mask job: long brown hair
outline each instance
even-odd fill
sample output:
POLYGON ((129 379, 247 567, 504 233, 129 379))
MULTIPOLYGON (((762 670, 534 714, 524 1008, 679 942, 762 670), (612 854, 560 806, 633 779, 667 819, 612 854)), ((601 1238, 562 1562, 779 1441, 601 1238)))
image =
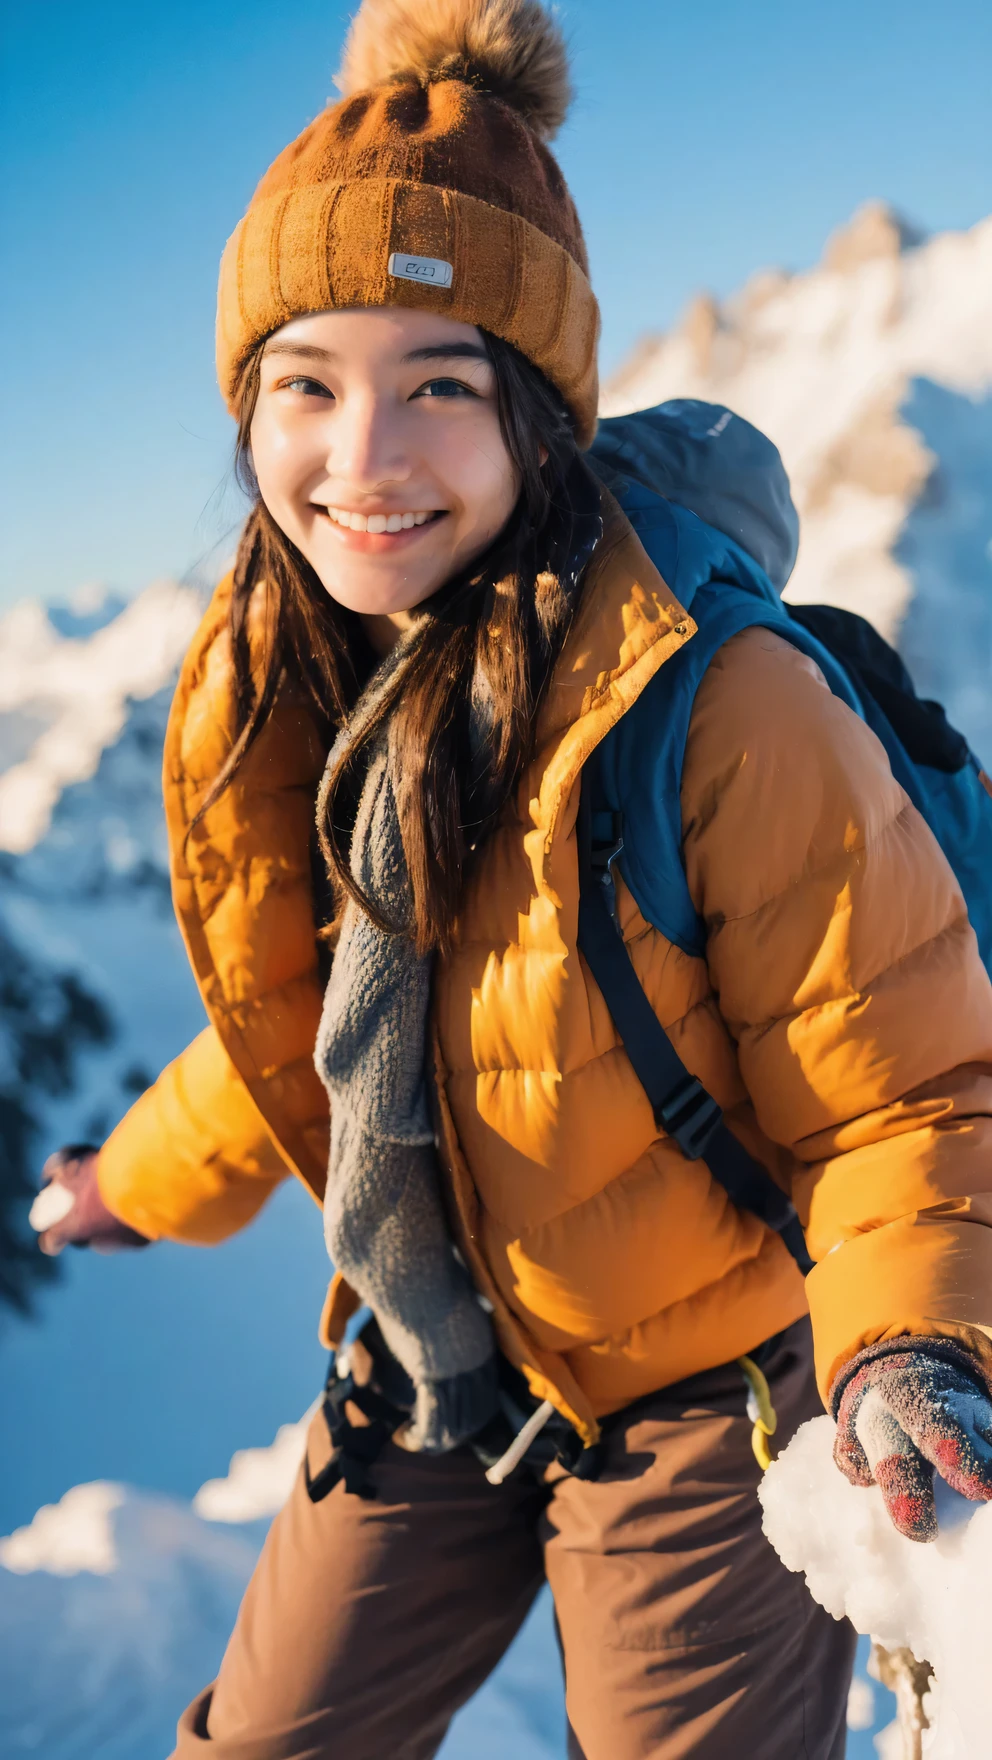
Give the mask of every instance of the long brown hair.
MULTIPOLYGON (((557 392, 533 365, 506 342, 484 334, 494 369, 501 434, 522 482, 513 515, 482 557, 442 586, 423 606, 395 687, 388 689, 329 779, 326 818, 318 828, 330 879, 338 895, 349 894, 387 931, 410 933, 422 952, 449 944, 467 860, 493 827, 531 752, 537 708, 571 621, 583 565, 601 530, 599 487, 577 449, 569 413, 557 392), (413 922, 389 923, 352 877, 348 848, 364 753, 389 717, 402 841, 411 881, 413 922), (483 705, 486 736, 481 742, 471 720, 472 702, 483 705)), ((191 830, 235 776, 288 683, 301 687, 328 743, 354 704, 372 662, 358 617, 335 602, 303 555, 278 527, 260 497, 251 461, 250 430, 259 389, 262 343, 245 366, 235 461, 239 482, 256 500, 242 535, 235 565, 230 611, 236 738, 227 759, 201 805, 191 830)))

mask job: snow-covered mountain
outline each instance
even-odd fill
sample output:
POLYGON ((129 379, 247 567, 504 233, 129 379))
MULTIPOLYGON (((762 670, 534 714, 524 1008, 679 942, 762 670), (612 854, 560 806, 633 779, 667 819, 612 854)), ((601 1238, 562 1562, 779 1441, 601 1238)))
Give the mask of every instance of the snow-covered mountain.
MULTIPOLYGON (((297 1421, 319 1388, 322 1362, 312 1334, 328 1269, 312 1205, 299 1188, 285 1187, 244 1235, 207 1254, 168 1246, 109 1260, 67 1255, 56 1283, 33 1290, 38 1319, 18 1320, 8 1303, 29 1298, 35 1257, 25 1245, 26 1190, 44 1152, 63 1140, 100 1137, 203 1020, 169 905, 159 784, 161 745, 172 680, 202 603, 193 589, 160 582, 128 605, 87 594, 66 611, 22 604, 0 621, 0 1277, 8 1305, 0 1336, 0 1402, 7 1418, 0 1496, 0 1553, 0 1753, 56 1760, 162 1760, 178 1708, 214 1669, 267 1521, 288 1486, 302 1440, 297 1421)), ((980 752, 992 751, 992 223, 926 241, 875 205, 831 242, 821 266, 803 275, 761 274, 724 306, 700 298, 671 336, 646 339, 604 391, 604 414, 689 395, 726 403, 763 427, 782 448, 803 518, 803 540, 790 598, 832 601, 863 612, 898 641, 925 693, 940 696, 980 752)), ((542 1602, 498 1674, 455 1722, 445 1760, 560 1760, 564 1748, 559 1670, 548 1606, 542 1602)), ((851 1758, 869 1760, 879 1693, 864 1682, 852 1705, 851 1758)))
MULTIPOLYGON (((38 1756, 42 1760, 164 1760, 172 1745, 178 1712, 215 1672, 269 1519, 288 1493, 302 1445, 303 1426, 285 1427, 270 1450, 248 1451, 232 1460, 229 1478, 208 1483, 191 1504, 106 1481, 77 1486, 0 1544, 0 1750, 6 1756, 38 1756)), ((561 1760, 565 1744, 559 1661, 549 1603, 545 1595, 487 1687, 459 1716, 443 1749, 443 1760, 561 1760)))
POLYGON ((178 940, 171 916, 157 772, 172 680, 201 610, 193 589, 159 582, 128 606, 90 591, 62 612, 24 601, 0 620, 0 1202, 0 1294, 16 1305, 28 1300, 39 1255, 24 1248, 23 1199, 40 1154, 70 1136, 99 1139, 183 1039, 192 991, 177 956, 178 940), (157 1001, 150 1012, 145 1003, 150 978, 157 1001))
MULTIPOLYGON (((190 588, 159 582, 127 606, 86 602, 67 611, 22 604, 0 621, 0 1013, 0 1217, 14 1243, 26 1241, 26 1192, 46 1152, 63 1141, 101 1141, 134 1098, 200 1029, 205 1018, 171 909, 160 781, 163 734, 176 671, 202 610, 201 596, 190 588)), ((21 1326, 0 1308, 0 1401, 25 1419, 0 1477, 0 1531, 22 1522, 81 1478, 118 1478, 190 1496, 202 1479, 222 1472, 236 1446, 269 1440, 280 1422, 298 1418, 318 1388, 322 1358, 312 1334, 328 1271, 318 1228, 311 1244, 313 1204, 296 1190, 280 1193, 260 1225, 213 1255, 164 1246, 140 1258, 64 1254, 56 1287, 34 1292, 42 1323, 21 1326)), ((49 1267, 33 1247, 17 1259, 5 1253, 14 1294, 30 1300, 29 1270, 49 1267)))
POLYGON ((601 410, 608 415, 646 407, 678 395, 724 403, 763 429, 780 447, 803 521, 798 563, 786 596, 796 602, 831 602, 868 616, 889 640, 896 638, 924 695, 939 697, 979 752, 992 752, 992 245, 992 217, 970 230, 923 239, 881 203, 870 203, 829 242, 820 266, 802 275, 762 270, 725 305, 701 294, 669 335, 645 338, 605 388, 601 410))

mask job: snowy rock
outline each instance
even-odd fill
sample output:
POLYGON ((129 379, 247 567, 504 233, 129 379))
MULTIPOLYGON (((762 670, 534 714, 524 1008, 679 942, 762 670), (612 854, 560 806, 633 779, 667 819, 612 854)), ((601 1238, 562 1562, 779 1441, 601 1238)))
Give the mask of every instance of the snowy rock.
POLYGON ((846 1615, 858 1631, 870 1635, 889 1651, 904 1647, 932 1667, 936 1681, 925 1705, 932 1725, 922 1738, 925 1760, 977 1760, 992 1753, 988 1711, 987 1662, 992 1633, 992 1505, 970 1503, 936 1480, 940 1535, 932 1544, 915 1543, 898 1534, 887 1517, 880 1491, 851 1486, 832 1462, 834 1423, 825 1416, 805 1424, 764 1476, 759 1492, 764 1512, 764 1531, 788 1568, 804 1574, 812 1596, 838 1619, 846 1615))

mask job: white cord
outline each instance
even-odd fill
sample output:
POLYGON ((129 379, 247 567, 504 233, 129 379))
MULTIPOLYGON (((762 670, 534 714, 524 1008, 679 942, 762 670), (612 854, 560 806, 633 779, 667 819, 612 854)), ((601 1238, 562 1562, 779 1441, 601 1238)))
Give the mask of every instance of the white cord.
POLYGON ((551 1401, 545 1400, 526 1422, 507 1451, 484 1475, 490 1484, 497 1485, 507 1478, 526 1453, 531 1444, 549 1420, 555 1409, 551 1401))

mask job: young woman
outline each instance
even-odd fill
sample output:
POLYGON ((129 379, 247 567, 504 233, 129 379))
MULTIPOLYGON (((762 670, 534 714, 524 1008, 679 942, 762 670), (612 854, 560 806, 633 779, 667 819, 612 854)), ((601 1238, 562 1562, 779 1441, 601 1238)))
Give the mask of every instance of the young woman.
POLYGON ((269 1536, 216 1683, 183 1715, 176 1754, 232 1760, 422 1760, 506 1649, 545 1578, 556 1597, 573 1755, 602 1760, 841 1757, 853 1634, 817 1609, 762 1538, 741 1355, 761 1360, 785 1439, 827 1399, 838 1418, 838 1464, 861 1484, 877 1480, 903 1532, 933 1535, 933 1466, 971 1496, 992 1496, 989 1327, 992 1323, 992 995, 951 869, 891 774, 881 747, 798 646, 755 624, 719 647, 694 700, 680 783, 662 767, 661 687, 697 632, 672 590, 687 569, 718 585, 728 546, 699 521, 663 579, 583 454, 595 433, 597 313, 576 212, 547 145, 568 103, 564 48, 535 0, 365 0, 344 59, 343 101, 320 116, 269 170, 223 258, 218 336, 220 378, 239 424, 238 461, 256 496, 232 576, 220 586, 183 669, 169 730, 164 772, 176 905, 212 1024, 139 1101, 98 1154, 66 1150, 46 1170, 78 1199, 44 1244, 216 1240, 246 1224, 289 1169, 321 1200, 335 1275, 322 1325, 335 1346, 360 1307, 372 1313, 340 1359, 297 1486, 269 1536), (785 1243, 658 1123, 580 947, 578 818, 592 765, 609 778, 629 833, 615 872, 617 920, 642 988, 685 1064, 722 1107, 737 1141, 796 1199, 816 1266, 805 1283, 785 1243), (684 872, 706 942, 691 952, 666 932, 666 880, 644 853, 680 785, 684 872))

